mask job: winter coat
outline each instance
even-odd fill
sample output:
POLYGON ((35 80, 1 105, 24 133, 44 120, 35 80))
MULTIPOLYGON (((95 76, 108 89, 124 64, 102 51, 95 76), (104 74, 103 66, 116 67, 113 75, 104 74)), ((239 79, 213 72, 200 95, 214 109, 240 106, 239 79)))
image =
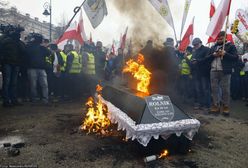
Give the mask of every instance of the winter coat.
MULTIPOLYGON (((224 75, 225 74, 231 74, 233 69, 235 65, 238 60, 237 50, 235 46, 231 42, 227 42, 224 49, 225 51, 226 52, 221 61, 222 66, 224 75)), ((211 64, 215 58, 213 54, 217 49, 221 47, 221 45, 215 44, 210 50, 209 55, 206 59, 208 66, 212 67, 211 66, 211 64)))
POLYGON ((23 60, 23 56, 25 55, 25 45, 22 41, 18 40, 16 40, 8 36, 2 36, 0 40, 0 59, 3 64, 18 65, 18 66, 22 64, 23 60))
POLYGON ((192 53, 192 57, 190 65, 192 75, 195 76, 200 76, 209 77, 210 73, 210 66, 207 64, 206 64, 205 60, 209 53, 209 48, 203 45, 201 47, 197 49, 192 53), (192 63, 195 62, 195 64, 192 63))
POLYGON ((28 68, 37 69, 45 69, 49 68, 49 64, 46 61, 46 57, 48 57, 52 54, 51 53, 48 49, 43 46, 42 46, 39 44, 28 44, 27 47, 27 53, 28 59, 27 57, 28 63, 28 68))

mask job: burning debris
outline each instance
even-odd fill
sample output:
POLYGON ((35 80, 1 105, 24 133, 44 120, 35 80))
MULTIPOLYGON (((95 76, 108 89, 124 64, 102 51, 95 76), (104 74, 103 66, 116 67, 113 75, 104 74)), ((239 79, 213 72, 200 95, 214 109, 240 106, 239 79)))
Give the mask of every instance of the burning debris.
POLYGON ((169 153, 168 150, 165 149, 160 155, 159 158, 163 158, 167 156, 168 156, 169 153))
POLYGON ((154 161, 159 159, 164 158, 169 155, 168 149, 167 151, 166 149, 159 155, 154 155, 148 156, 144 158, 144 162, 148 163, 149 162, 154 161))
POLYGON ((144 60, 144 56, 142 54, 138 54, 137 61, 135 61, 132 59, 131 59, 126 62, 126 65, 123 70, 124 73, 130 72, 134 77, 136 79, 139 81, 137 85, 137 90, 142 92, 148 95, 149 95, 149 91, 148 88, 150 84, 151 76, 151 72, 147 69, 146 68, 143 64, 144 60))
POLYGON ((82 130, 85 130, 89 132, 87 133, 92 133, 90 132, 104 134, 107 132, 108 132, 108 128, 110 124, 110 121, 107 116, 108 114, 108 109, 106 105, 102 102, 100 98, 101 96, 102 87, 99 85, 96 86, 97 97, 97 101, 96 103, 93 97, 89 97, 86 103, 87 109, 87 113, 82 126, 81 127, 82 130))

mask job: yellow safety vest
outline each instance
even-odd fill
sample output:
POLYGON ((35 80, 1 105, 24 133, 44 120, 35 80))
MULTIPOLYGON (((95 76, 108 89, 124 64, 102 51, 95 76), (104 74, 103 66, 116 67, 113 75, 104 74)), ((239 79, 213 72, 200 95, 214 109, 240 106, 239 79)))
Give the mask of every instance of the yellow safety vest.
POLYGON ((65 71, 66 63, 67 55, 62 51, 61 50, 60 54, 64 63, 61 67, 61 71, 64 72, 65 71))
POLYGON ((71 51, 70 53, 74 56, 71 68, 69 71, 69 73, 74 74, 79 74, 80 73, 82 68, 82 64, 80 62, 80 58, 79 54, 75 51, 71 51))
POLYGON ((50 65, 52 65, 51 54, 50 56, 46 56, 45 58, 45 62, 50 65))
POLYGON ((240 72, 240 76, 245 76, 245 71, 241 70, 240 72))
MULTIPOLYGON (((182 65, 181 70, 181 75, 190 75, 191 71, 190 70, 189 64, 188 66, 186 59, 183 59, 181 62, 181 67, 182 65)), ((192 55, 188 55, 187 58, 190 60, 192 57, 192 55)))
POLYGON ((88 57, 87 68, 87 74, 91 75, 95 75, 95 62, 94 55, 92 53, 88 53, 88 57))

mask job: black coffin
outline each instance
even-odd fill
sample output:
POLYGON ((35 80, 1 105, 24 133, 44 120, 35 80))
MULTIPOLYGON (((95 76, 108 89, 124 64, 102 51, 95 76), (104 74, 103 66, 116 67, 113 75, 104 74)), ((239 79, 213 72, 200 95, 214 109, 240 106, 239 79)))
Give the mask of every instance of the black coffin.
MULTIPOLYGON (((124 91, 117 88, 115 88, 111 86, 105 86, 102 91, 102 95, 104 99, 110 102, 125 113, 133 120, 138 124, 148 124, 161 122, 162 121, 158 119, 152 114, 150 109, 148 108, 146 99, 142 97, 139 97, 127 91, 124 91)), ((192 119, 173 103, 172 104, 174 110, 172 118, 171 117, 169 121, 174 121, 186 119, 192 119)))

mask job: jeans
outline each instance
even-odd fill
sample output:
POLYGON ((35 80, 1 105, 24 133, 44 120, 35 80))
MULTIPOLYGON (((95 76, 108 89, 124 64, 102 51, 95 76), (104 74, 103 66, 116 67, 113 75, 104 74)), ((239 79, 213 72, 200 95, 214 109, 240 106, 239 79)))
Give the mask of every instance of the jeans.
POLYGON ((3 72, 2 73, 3 77, 3 88, 2 86, 3 92, 3 103, 13 103, 17 102, 17 80, 19 71, 19 67, 15 65, 5 64, 4 63, 2 68, 3 72))
POLYGON ((30 82, 31 92, 31 100, 34 101, 36 100, 37 96, 37 81, 41 88, 42 98, 43 102, 46 103, 48 102, 48 88, 47 75, 45 70, 43 69, 28 69, 28 74, 30 82))
POLYGON ((230 102, 230 86, 231 74, 225 74, 221 71, 211 71, 210 75, 211 81, 212 96, 213 100, 213 105, 217 105, 216 106, 220 105, 220 102, 221 100, 224 106, 229 106, 230 102), (222 93, 220 96, 220 92, 222 93))
POLYGON ((194 93, 194 101, 195 105, 209 108, 211 103, 210 88, 210 81, 208 77, 202 76, 193 76, 194 93))
POLYGON ((241 88, 242 88, 241 85, 241 77, 239 73, 233 73, 231 76, 231 87, 230 85, 231 89, 231 97, 235 100, 240 98, 241 96, 242 91, 241 88))
POLYGON ((192 83, 190 76, 191 75, 181 75, 180 78, 180 94, 182 95, 183 99, 183 101, 189 100, 192 96, 192 90, 191 81, 192 83))

